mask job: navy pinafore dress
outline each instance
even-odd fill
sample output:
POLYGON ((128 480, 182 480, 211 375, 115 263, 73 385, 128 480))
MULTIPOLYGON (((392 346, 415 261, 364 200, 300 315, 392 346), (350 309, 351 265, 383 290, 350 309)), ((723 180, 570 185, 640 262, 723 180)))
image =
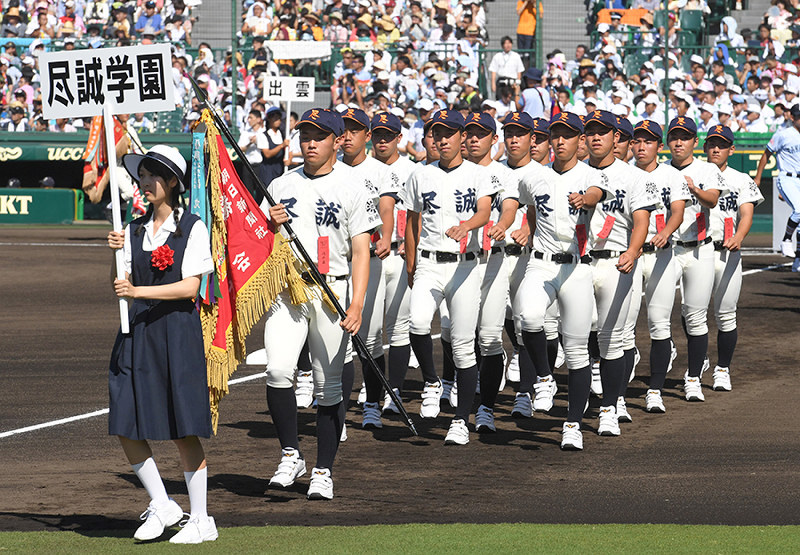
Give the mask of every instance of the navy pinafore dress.
MULTIPOLYGON (((137 440, 160 440, 179 439, 189 436, 210 437, 211 425, 205 355, 200 319, 192 300, 168 301, 134 299, 130 312, 130 334, 118 334, 111 356, 109 375, 109 395, 110 399, 109 434, 137 440)), ((134 220, 129 227, 132 262, 131 282, 136 286, 163 285, 180 281, 183 258, 191 228, 199 218, 185 210, 179 224, 183 236, 177 238, 172 232, 165 243, 174 251, 173 264, 162 272, 151 265, 151 252, 142 250, 144 228, 138 236, 135 231, 147 222, 144 217, 134 220)))

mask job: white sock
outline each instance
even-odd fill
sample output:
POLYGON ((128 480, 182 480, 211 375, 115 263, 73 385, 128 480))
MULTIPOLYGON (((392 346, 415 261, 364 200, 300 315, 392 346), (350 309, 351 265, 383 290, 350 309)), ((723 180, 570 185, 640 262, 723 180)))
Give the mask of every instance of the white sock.
POLYGON ((154 459, 151 457, 140 463, 132 465, 134 471, 149 495, 154 505, 158 506, 162 506, 168 503, 169 499, 154 459))
POLYGON ((189 496, 191 512, 191 518, 200 517, 207 517, 207 467, 193 472, 184 472, 186 482, 189 496))

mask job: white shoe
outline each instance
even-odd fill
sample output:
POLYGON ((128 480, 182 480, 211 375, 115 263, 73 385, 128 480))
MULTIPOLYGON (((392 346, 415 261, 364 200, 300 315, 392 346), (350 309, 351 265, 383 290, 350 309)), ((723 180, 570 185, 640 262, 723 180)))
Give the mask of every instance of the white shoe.
POLYGON ((729 368, 725 368, 716 366, 713 375, 713 385, 712 389, 716 391, 731 391, 732 388, 729 368))
POLYGON ((666 412, 662 397, 660 390, 649 389, 646 394, 646 405, 645 410, 650 413, 664 413, 666 412))
POLYGON ((591 369, 592 379, 591 381, 590 392, 598 397, 602 397, 603 393, 602 383, 601 379, 600 370, 600 365, 599 361, 592 362, 591 369))
POLYGON ((574 422, 564 422, 562 430, 561 450, 583 450, 583 442, 582 433, 580 429, 580 423, 574 422))
POLYGON ((371 428, 376 429, 381 429, 383 426, 381 420, 381 412, 378 403, 370 403, 366 402, 363 404, 362 421, 362 429, 367 429, 371 428))
POLYGON ((616 405, 616 411, 618 422, 625 422, 629 423, 632 422, 632 418, 627 409, 627 408, 624 396, 619 396, 616 405))
MULTIPOLYGON (((387 391, 385 396, 382 411, 383 414, 391 413, 396 414, 400 414, 400 411, 392 399, 392 398, 387 391)), ((400 397, 400 392, 398 388, 393 389, 398 398, 400 397)))
POLYGON ((542 378, 538 376, 534 388, 534 392, 535 396, 533 402, 533 410, 539 412, 548 412, 552 409, 554 397, 557 391, 557 384, 553 376, 542 378))
POLYGON ((450 426, 444 441, 445 445, 466 445, 469 441, 469 431, 464 420, 460 419, 454 419, 450 426))
POLYGON ((620 436, 620 430, 616 410, 614 406, 606 406, 604 407, 600 407, 598 433, 599 436, 620 436))
POLYGON ((413 350, 411 348, 409 362, 408 364, 409 368, 415 368, 413 369, 419 368, 420 365, 417 359, 413 350))
POLYGON ((684 386, 685 396, 687 401, 704 401, 704 395, 702 391, 701 381, 699 377, 690 377, 686 376, 684 382, 684 386))
POLYGON ((216 527, 214 518, 210 516, 196 517, 190 518, 185 522, 181 523, 182 529, 168 541, 174 544, 197 544, 208 541, 215 541, 218 537, 218 532, 216 527))
POLYGON ((146 510, 140 516, 140 520, 145 521, 139 527, 134 534, 134 539, 142 541, 152 540, 160 537, 164 532, 166 528, 175 525, 183 518, 184 514, 181 508, 175 501, 170 498, 167 504, 161 506, 157 506, 151 503, 146 510))
POLYGON ((310 500, 328 500, 333 499, 334 495, 333 490, 333 484, 330 469, 312 468, 312 470, 307 497, 310 500))
POLYGON ((506 378, 509 382, 518 383, 520 380, 519 357, 519 351, 515 350, 512 356, 507 369, 506 370, 506 378))
POLYGON ((493 409, 490 408, 483 405, 480 405, 476 414, 475 423, 477 432, 496 432, 496 428, 494 418, 493 409))
POLYGON ((453 381, 441 379, 442 389, 442 394, 440 398, 440 402, 447 401, 449 402, 451 393, 455 382, 453 381))
POLYGON ((565 362, 565 353, 563 347, 559 341, 558 346, 557 354, 555 362, 555 368, 560 368, 565 362))
POLYGON ((282 449, 281 461, 277 469, 269 483, 270 486, 278 486, 286 488, 292 485, 296 479, 302 476, 306 473, 306 467, 304 459, 300 458, 300 452, 292 448, 282 449))
POLYGON ((795 258, 795 249, 793 243, 791 239, 788 239, 781 242, 781 253, 786 257, 795 258))
POLYGON ((367 394, 366 393, 366 387, 364 382, 362 382, 362 386, 359 392, 358 399, 357 397, 357 402, 359 405, 363 405, 366 401, 367 394))
POLYGON ((634 360, 633 367, 630 374, 628 383, 631 383, 635 377, 635 371, 637 366, 641 359, 641 356, 637 347, 634 347, 634 360))
POLYGON ((671 340, 671 349, 670 360, 668 364, 667 370, 667 374, 668 373, 672 370, 673 362, 677 357, 678 353, 675 344, 671 340))
POLYGON ((348 438, 347 431, 346 423, 343 423, 342 427, 342 431, 340 435, 340 443, 346 442, 348 438))
POLYGON ((306 409, 313 403, 314 397, 314 388, 312 372, 308 371, 309 372, 299 372, 297 376, 295 395, 298 408, 306 409))
POLYGON ((421 418, 434 418, 438 416, 440 411, 440 400, 443 390, 442 382, 432 383, 427 383, 426 381, 422 394, 422 403, 420 412, 421 418))
POLYGON ((447 400, 452 408, 456 408, 458 405, 458 385, 456 379, 453 383, 449 396, 447 400))
POLYGON ((533 411, 530 393, 525 392, 521 392, 516 394, 511 416, 515 418, 532 418, 533 411))
POLYGON ((800 272, 800 258, 795 258, 792 265, 792 272, 800 272))

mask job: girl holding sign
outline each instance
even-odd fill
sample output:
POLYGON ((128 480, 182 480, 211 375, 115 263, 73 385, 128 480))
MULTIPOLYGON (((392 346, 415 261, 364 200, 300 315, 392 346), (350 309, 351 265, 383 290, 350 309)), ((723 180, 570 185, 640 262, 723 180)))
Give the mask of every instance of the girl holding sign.
POLYGON ((109 375, 109 434, 118 436, 128 460, 150 496, 150 504, 141 517, 144 522, 133 535, 137 540, 152 540, 161 536, 166 528, 178 523, 185 516, 179 505, 168 496, 146 440, 173 440, 178 447, 189 494, 191 513, 182 530, 169 540, 173 543, 198 543, 215 540, 218 536, 214 520, 206 513, 207 469, 203 448, 198 437, 210 437, 211 425, 204 347, 200 320, 192 300, 197 294, 202 276, 213 270, 208 231, 198 217, 183 209, 180 194, 185 191, 183 183, 186 163, 177 149, 158 144, 145 155, 129 154, 123 157, 124 165, 150 204, 146 215, 133 221, 123 232, 109 232, 108 243, 112 249, 123 249, 127 279, 114 279, 114 289, 118 297, 132 299, 129 334, 119 333, 112 352, 109 375))

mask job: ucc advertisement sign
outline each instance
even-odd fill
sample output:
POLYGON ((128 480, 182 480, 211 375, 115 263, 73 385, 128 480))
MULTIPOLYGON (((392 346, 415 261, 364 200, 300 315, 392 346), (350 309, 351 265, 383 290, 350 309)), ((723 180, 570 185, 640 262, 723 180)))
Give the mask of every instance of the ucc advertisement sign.
POLYGON ((79 190, 67 189, 17 189, 7 188, 0 190, 0 223, 41 224, 64 224, 83 219, 83 192, 79 190))

